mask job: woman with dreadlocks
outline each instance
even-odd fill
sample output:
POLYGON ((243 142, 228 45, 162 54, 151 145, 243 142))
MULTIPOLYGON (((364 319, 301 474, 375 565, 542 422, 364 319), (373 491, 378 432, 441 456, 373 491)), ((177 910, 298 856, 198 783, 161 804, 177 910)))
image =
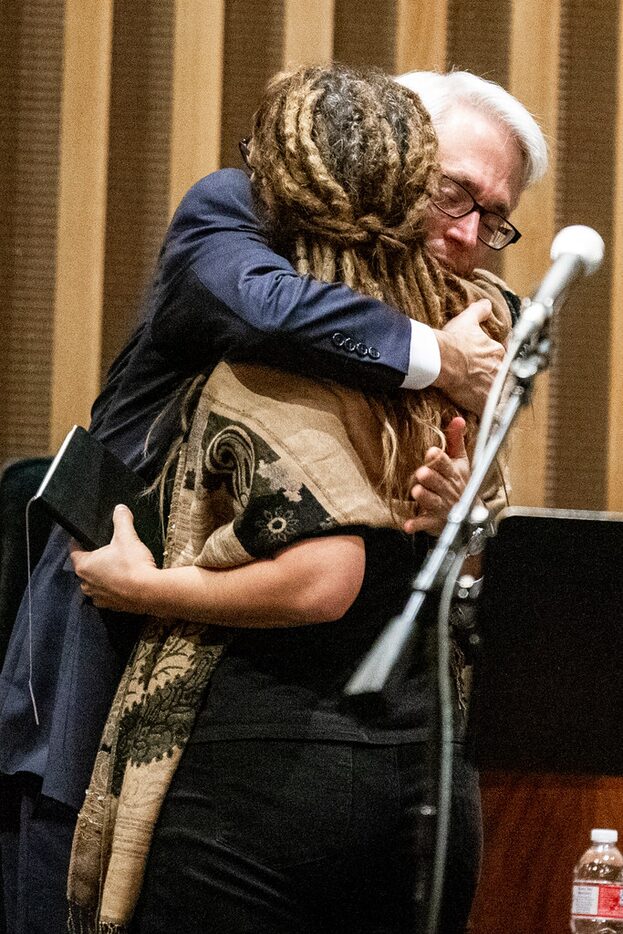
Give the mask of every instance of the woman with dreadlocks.
MULTIPOLYGON (((377 396, 251 364, 221 363, 209 377, 196 380, 186 393, 187 430, 169 459, 174 467, 165 569, 159 569, 133 532, 129 513, 118 506, 112 545, 93 553, 74 552, 74 568, 96 605, 154 615, 138 644, 112 707, 75 837, 69 883, 72 925, 81 930, 156 932, 411 932, 414 928, 413 892, 423 854, 414 819, 425 789, 429 709, 426 672, 417 658, 402 683, 365 708, 346 702, 341 691, 359 660, 391 617, 401 610, 428 546, 427 536, 401 530, 434 527, 416 516, 409 495, 414 463, 427 464, 424 504, 439 529, 464 484, 469 464, 461 441, 472 442, 476 421, 435 390, 377 396)), ((490 333, 503 340, 510 326, 509 312, 492 276, 466 283, 445 272, 423 249, 423 225, 438 178, 435 133, 416 95, 382 75, 333 66, 305 68, 273 79, 255 118, 248 156, 254 186, 275 243, 292 257, 299 271, 329 281, 341 281, 405 310, 411 317, 440 328, 471 301, 486 296, 494 306, 490 333)), ((441 932, 458 934, 466 924, 477 875, 480 840, 477 784, 458 747, 441 932)), ((355 344, 354 353, 373 354, 375 349, 355 344)))

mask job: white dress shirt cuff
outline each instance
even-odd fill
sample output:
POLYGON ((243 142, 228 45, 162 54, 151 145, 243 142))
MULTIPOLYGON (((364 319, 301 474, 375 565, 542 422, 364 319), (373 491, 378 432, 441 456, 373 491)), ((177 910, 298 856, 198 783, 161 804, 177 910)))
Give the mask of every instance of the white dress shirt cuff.
POLYGON ((427 387, 438 377, 441 367, 441 362, 439 346, 432 328, 420 322, 411 321, 411 334, 409 367, 408 372, 400 388, 415 389, 421 389, 427 387))

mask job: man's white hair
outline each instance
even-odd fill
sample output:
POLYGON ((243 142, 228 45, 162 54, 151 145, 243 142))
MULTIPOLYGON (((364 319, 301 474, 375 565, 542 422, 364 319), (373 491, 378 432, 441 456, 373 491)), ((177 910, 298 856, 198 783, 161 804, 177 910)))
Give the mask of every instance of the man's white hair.
POLYGON ((414 71, 396 77, 398 82, 417 93, 430 114, 435 125, 443 124, 444 113, 457 104, 465 104, 489 115, 507 128, 516 140, 523 155, 524 167, 523 188, 541 179, 547 170, 548 162, 547 145, 543 134, 536 121, 523 104, 498 84, 465 71, 455 71, 443 74, 424 71, 414 71))

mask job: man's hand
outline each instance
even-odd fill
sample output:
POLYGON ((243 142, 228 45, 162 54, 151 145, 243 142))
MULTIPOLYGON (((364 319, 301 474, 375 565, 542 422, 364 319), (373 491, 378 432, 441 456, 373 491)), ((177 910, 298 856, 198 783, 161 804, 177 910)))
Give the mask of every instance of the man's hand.
POLYGON ((423 531, 436 536, 440 534, 444 527, 450 510, 460 497, 470 476, 470 465, 464 442, 465 422, 463 418, 457 417, 450 422, 445 432, 447 444, 445 453, 438 447, 432 447, 427 450, 423 465, 414 473, 416 482, 411 491, 412 497, 418 507, 418 516, 404 523, 404 530, 409 533, 423 531))
POLYGON ((441 368, 439 376, 433 385, 441 390, 459 406, 478 415, 482 414, 488 394, 505 352, 502 344, 489 337, 479 325, 492 315, 491 303, 485 298, 472 304, 446 324, 442 330, 435 331, 441 353, 441 368))
POLYGON ((126 506, 118 505, 113 513, 114 533, 110 544, 94 551, 84 551, 76 545, 71 548, 71 559, 74 570, 81 582, 80 587, 85 596, 90 597, 96 607, 141 614, 146 611, 141 600, 144 582, 151 575, 158 572, 153 556, 149 550, 139 539, 134 529, 132 513, 126 506))

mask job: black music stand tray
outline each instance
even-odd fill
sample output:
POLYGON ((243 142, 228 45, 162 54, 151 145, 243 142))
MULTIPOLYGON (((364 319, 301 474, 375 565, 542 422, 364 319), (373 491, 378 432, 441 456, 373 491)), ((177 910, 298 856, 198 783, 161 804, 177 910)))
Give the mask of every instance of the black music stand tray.
POLYGON ((467 735, 468 755, 480 768, 623 775, 623 515, 614 513, 516 508, 503 511, 496 536, 488 543, 485 558, 485 579, 476 614, 480 645, 475 658, 467 735))

